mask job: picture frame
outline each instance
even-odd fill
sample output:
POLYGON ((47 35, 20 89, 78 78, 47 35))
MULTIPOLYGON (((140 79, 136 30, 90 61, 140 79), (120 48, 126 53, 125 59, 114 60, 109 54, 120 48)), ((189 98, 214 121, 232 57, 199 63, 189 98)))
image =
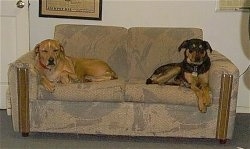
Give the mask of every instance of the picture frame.
POLYGON ((62 18, 77 19, 96 20, 102 20, 102 0, 39 0, 39 17, 43 17, 62 18))

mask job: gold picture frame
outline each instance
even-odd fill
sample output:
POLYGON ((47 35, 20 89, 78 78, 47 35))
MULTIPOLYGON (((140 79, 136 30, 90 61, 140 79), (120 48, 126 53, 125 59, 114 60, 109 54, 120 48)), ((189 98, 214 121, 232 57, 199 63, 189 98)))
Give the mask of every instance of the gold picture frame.
POLYGON ((39 0, 39 17, 45 17, 64 18, 81 19, 94 20, 101 20, 102 18, 102 0, 39 0))

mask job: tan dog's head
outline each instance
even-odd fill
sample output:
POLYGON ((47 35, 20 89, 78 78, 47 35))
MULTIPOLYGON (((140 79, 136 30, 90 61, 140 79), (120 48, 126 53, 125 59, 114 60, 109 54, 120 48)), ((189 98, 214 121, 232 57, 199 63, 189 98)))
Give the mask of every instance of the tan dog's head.
POLYGON ((37 61, 38 59, 41 66, 47 69, 51 69, 55 67, 58 63, 58 62, 62 56, 65 56, 63 47, 58 41, 51 39, 47 39, 45 40, 44 40, 35 46, 35 51, 37 59, 37 61))
POLYGON ((185 49, 185 59, 186 59, 188 63, 197 64, 199 64, 198 65, 202 63, 208 58, 207 51, 208 49, 211 53, 212 51, 212 49, 210 45, 207 41, 204 41, 200 39, 191 39, 183 42, 179 47, 179 51, 182 51, 180 50, 185 49))

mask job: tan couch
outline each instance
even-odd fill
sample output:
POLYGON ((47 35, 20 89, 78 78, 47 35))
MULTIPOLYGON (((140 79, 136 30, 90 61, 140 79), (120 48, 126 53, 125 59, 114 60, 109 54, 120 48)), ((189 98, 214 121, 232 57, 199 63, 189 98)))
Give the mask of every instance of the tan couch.
POLYGON ((239 79, 239 71, 231 61, 215 50, 209 55, 211 59, 212 63, 209 80, 213 102, 212 106, 208 108, 207 113, 200 113, 197 107, 197 100, 195 95, 190 89, 174 86, 145 85, 145 82, 155 69, 161 65, 173 62, 180 62, 183 58, 183 52, 178 52, 177 48, 184 40, 192 38, 202 38, 203 34, 202 30, 197 28, 169 28, 147 27, 135 27, 127 29, 122 27, 106 26, 94 26, 61 24, 55 27, 55 31, 54 38, 60 41, 64 47, 67 55, 78 57, 98 58, 106 61, 117 73, 120 79, 108 81, 89 83, 79 83, 64 85, 58 83, 54 93, 50 93, 44 90, 39 84, 39 75, 33 70, 34 58, 34 51, 32 50, 11 64, 9 68, 9 88, 8 95, 11 105, 9 109, 12 115, 14 131, 20 132, 25 136, 32 132, 74 133, 81 134, 94 134, 117 135, 140 136, 180 137, 201 138, 216 138, 224 141, 232 138, 234 127, 236 111, 236 105, 239 79))

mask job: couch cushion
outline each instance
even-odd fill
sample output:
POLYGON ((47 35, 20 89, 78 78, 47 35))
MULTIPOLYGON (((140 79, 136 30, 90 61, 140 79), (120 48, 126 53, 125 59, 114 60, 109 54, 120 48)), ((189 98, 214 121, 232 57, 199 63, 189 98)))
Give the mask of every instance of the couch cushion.
POLYGON ((57 84, 56 87, 55 91, 52 93, 46 91, 41 85, 38 94, 38 99, 45 100, 53 100, 74 101, 96 101, 115 102, 119 102, 124 101, 124 92, 125 84, 123 80, 112 80, 100 82, 77 83, 67 84, 57 84))
POLYGON ((193 91, 191 89, 183 87, 178 86, 164 85, 151 84, 149 85, 145 84, 145 82, 141 81, 133 81, 133 82, 126 84, 125 95, 125 101, 134 102, 156 103, 161 103, 177 105, 185 105, 196 106, 197 104, 197 98, 193 91))
POLYGON ((203 34, 201 29, 195 28, 178 28, 142 27, 134 27, 129 29, 128 34, 128 61, 130 64, 129 75, 129 79, 141 79, 146 80, 153 72, 157 68, 162 65, 169 63, 174 63, 172 62, 178 63, 182 61, 184 57, 183 51, 179 52, 178 48, 182 42, 188 39, 193 38, 198 38, 202 39, 203 34))
POLYGON ((68 85, 62 84, 57 84, 55 91, 51 93, 47 91, 40 85, 40 88, 38 92, 38 99, 43 100, 56 100, 63 101, 86 102, 128 102, 149 103, 160 103, 167 104, 180 105, 197 106, 197 100, 196 96, 193 91, 187 88, 177 86, 163 85, 157 85, 155 84, 147 85, 141 80, 135 80, 132 82, 127 82, 117 79, 119 80, 113 80, 100 82, 78 83, 66 84, 68 85))
POLYGON ((127 74, 128 70, 127 55, 126 51, 127 47, 127 29, 123 27, 110 26, 90 25, 63 24, 59 24, 55 28, 54 38, 61 42, 65 50, 66 55, 75 57, 94 58, 100 59, 108 63, 111 67, 118 75, 119 78, 124 78, 128 76, 127 74))

